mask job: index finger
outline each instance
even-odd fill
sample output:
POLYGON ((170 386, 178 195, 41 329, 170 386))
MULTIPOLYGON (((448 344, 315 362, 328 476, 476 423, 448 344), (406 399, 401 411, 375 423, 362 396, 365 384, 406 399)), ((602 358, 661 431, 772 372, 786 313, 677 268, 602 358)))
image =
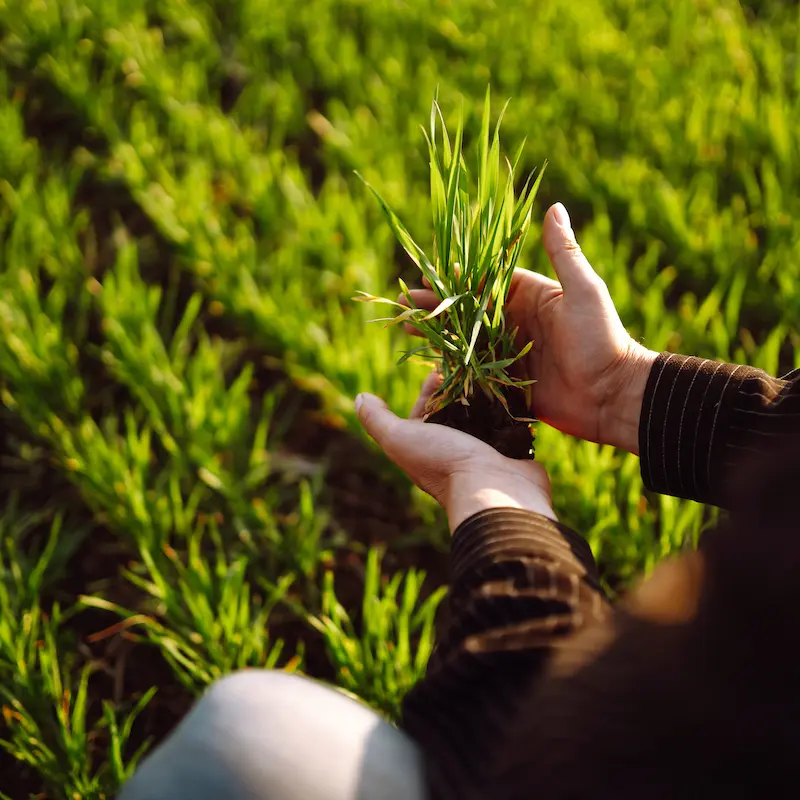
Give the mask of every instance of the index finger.
MULTIPOLYGON (((435 309, 439 301, 434 292, 428 289, 415 289, 409 291, 409 296, 416 307, 431 311, 435 309)), ((405 306, 409 306, 405 294, 400 293, 396 301, 405 306)))

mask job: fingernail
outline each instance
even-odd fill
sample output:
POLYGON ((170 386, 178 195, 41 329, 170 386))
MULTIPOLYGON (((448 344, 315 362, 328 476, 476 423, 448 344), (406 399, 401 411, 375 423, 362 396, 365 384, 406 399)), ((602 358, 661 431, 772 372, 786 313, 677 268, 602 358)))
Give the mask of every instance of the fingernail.
POLYGON ((571 229, 571 221, 568 213, 565 207, 562 203, 559 202, 554 205, 554 216, 557 223, 564 229, 571 229))
POLYGON ((360 394, 355 397, 354 405, 356 413, 358 413, 364 401, 364 394, 360 394))

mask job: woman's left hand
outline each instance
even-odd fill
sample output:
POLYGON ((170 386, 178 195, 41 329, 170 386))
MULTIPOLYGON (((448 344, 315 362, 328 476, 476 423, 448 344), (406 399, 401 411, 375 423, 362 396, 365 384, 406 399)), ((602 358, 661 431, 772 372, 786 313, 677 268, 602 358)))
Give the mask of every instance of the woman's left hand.
POLYGON ((426 403, 441 381, 441 377, 433 372, 424 384, 419 398, 407 421, 393 414, 382 400, 374 395, 360 394, 355 401, 356 410, 363 427, 392 461, 405 471, 416 485, 434 497, 447 512, 451 533, 462 522, 479 511, 491 508, 510 507, 527 509, 556 520, 551 504, 549 477, 539 462, 511 459, 501 455, 495 449, 474 437, 449 427, 422 421, 426 403))

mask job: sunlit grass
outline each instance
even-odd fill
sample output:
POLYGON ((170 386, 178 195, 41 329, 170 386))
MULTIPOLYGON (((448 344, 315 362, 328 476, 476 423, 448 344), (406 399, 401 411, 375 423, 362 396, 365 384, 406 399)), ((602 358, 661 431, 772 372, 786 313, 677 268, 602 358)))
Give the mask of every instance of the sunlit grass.
POLYGON ((431 399, 428 410, 432 414, 452 402, 468 403, 473 391, 481 391, 510 411, 503 387, 527 388, 535 381, 512 378, 507 369, 529 351, 533 343, 517 343, 517 330, 508 328, 503 307, 530 228, 533 204, 544 172, 543 166, 535 181, 531 173, 518 195, 516 188, 517 170, 526 143, 522 141, 512 162, 500 152, 500 129, 505 107, 490 132, 490 93, 487 89, 479 137, 477 168, 471 174, 463 153, 464 118, 460 115, 452 143, 437 99, 432 104, 429 131, 423 128, 429 154, 433 239, 432 256, 425 253, 376 189, 371 186, 398 240, 440 302, 430 311, 416 307, 405 280, 399 282, 407 305, 361 291, 355 300, 388 304, 402 310, 391 318, 373 320, 390 326, 410 322, 429 342, 406 352, 398 362, 423 353, 437 363, 444 380, 431 399))
MULTIPOLYGON (((436 314, 408 312, 443 354, 448 400, 464 396, 481 378, 501 380, 514 357, 502 310, 512 267, 548 269, 530 203, 562 200, 570 209, 583 250, 607 283, 626 326, 649 346, 753 364, 772 371, 799 365, 800 159, 792 134, 800 122, 793 59, 799 20, 788 3, 762 3, 756 15, 737 2, 564 0, 486 5, 485 0, 454 3, 284 4, 84 0, 42 3, 8 0, 0 6, 0 400, 10 429, 0 428, 0 748, 31 769, 34 792, 62 800, 111 798, 140 755, 139 719, 161 701, 150 685, 109 697, 105 644, 131 646, 128 673, 136 676, 138 659, 158 660, 187 700, 220 675, 244 665, 306 671, 308 644, 316 640, 340 686, 394 718, 405 690, 425 671, 440 591, 424 602, 419 569, 387 575, 389 559, 357 543, 336 517, 348 503, 355 521, 376 499, 352 496, 349 455, 331 477, 315 447, 334 428, 369 455, 351 403, 358 391, 376 392, 403 414, 415 400, 425 367, 397 358, 411 346, 398 326, 367 325, 370 310, 349 301, 358 290, 385 298, 427 276, 444 307, 436 314), (502 117, 502 147, 486 104, 485 86, 512 101, 502 117), (403 254, 373 197, 353 171, 377 188, 414 263, 403 254), (89 584, 77 585, 87 552, 101 559, 89 584), (547 181, 519 190, 548 158, 547 181), (291 452, 291 430, 302 433, 308 452, 291 452), (437 85, 441 106, 420 136, 437 85), (344 563, 359 577, 358 591, 348 588, 344 563), (264 381, 265 363, 282 377, 264 381)), ((695 504, 644 495, 635 457, 571 439, 539 425, 536 453, 551 475, 558 515, 586 535, 611 586, 618 589, 671 553, 692 545, 715 514, 695 504)), ((434 537, 438 516, 415 514, 406 478, 373 457, 367 494, 391 484, 403 507, 385 509, 373 535, 408 543, 413 524, 417 547, 434 537)), ((0 792, 18 799, 9 774, 2 774, 0 792)))

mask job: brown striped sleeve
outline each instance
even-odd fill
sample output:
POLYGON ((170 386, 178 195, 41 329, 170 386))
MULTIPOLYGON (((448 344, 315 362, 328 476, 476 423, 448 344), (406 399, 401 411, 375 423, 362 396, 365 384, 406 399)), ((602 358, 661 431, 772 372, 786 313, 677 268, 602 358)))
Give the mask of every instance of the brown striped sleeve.
POLYGON ((773 439, 797 429, 800 422, 800 370, 780 379, 773 378, 760 369, 662 352, 652 367, 644 395, 640 421, 639 436, 642 475, 646 487, 653 491, 717 505, 725 505, 725 487, 729 473, 749 453, 758 452, 773 439))
POLYGON ((432 798, 479 798, 504 751, 508 721, 526 692, 538 681, 547 657, 571 634, 609 613, 609 606, 599 586, 596 564, 584 539, 569 528, 537 514, 517 509, 493 509, 474 515, 455 530, 452 543, 450 591, 436 649, 425 676, 404 699, 402 726, 418 741, 424 753, 432 798))

